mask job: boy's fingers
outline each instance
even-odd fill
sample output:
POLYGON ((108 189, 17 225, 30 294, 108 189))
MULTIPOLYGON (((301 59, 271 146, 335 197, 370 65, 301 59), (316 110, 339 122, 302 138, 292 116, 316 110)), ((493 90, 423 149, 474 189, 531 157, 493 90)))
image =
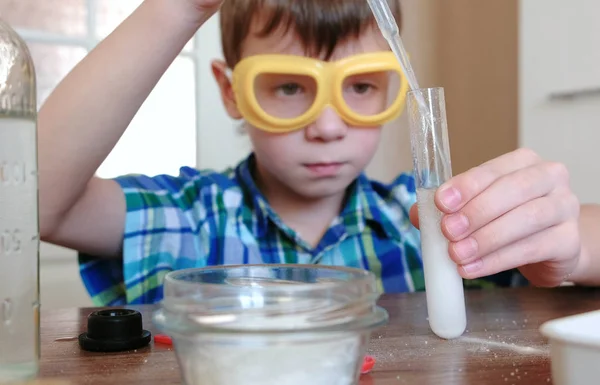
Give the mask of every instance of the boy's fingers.
MULTIPOLYGON (((548 170, 544 162, 534 166, 524 168, 500 177, 493 183, 475 197, 457 213, 445 216, 442 222, 442 227, 447 238, 452 241, 460 241, 474 232, 487 226, 497 219, 530 202, 546 196, 555 189, 556 178, 548 170)), ((562 212, 571 207, 570 200, 558 200, 556 205, 549 207, 553 211, 562 212)), ((535 211, 536 218, 540 218, 539 211, 535 211)), ((508 227, 519 227, 507 222, 508 227)), ((502 233, 504 227, 500 227, 498 235, 502 233)), ((527 220, 530 216, 524 215, 527 220)), ((519 218, 518 222, 523 222, 519 218)))
POLYGON ((505 247, 570 219, 571 213, 561 208, 562 201, 569 201, 573 198, 558 196, 549 196, 533 200, 512 210, 492 221, 480 229, 474 232, 467 238, 451 244, 450 249, 451 258, 458 264, 467 264, 477 259, 495 252, 505 247))
POLYGON ((517 170, 539 163, 541 159, 535 152, 527 149, 519 149, 510 153, 501 156, 456 176, 440 187, 436 194, 436 203, 442 212, 447 213, 451 213, 455 212, 463 207, 475 197, 484 191, 498 179, 517 170))
POLYGON ((577 221, 570 221, 544 230, 506 246, 468 264, 459 266, 460 275, 466 279, 476 279, 516 268, 527 267, 530 273, 527 277, 532 284, 538 286, 554 286, 562 280, 567 271, 572 268, 567 260, 577 253, 579 243, 577 235, 578 225, 577 221), (545 266, 538 263, 547 262, 545 266))

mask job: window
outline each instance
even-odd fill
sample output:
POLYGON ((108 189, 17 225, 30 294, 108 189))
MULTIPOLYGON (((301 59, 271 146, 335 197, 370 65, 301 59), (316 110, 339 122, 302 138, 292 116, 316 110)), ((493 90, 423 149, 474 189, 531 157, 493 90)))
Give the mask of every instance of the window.
MULTIPOLYGON (((111 177, 128 173, 140 173, 155 175, 160 173, 177 174, 181 166, 209 167, 218 169, 235 164, 248 150, 247 141, 236 133, 235 123, 229 120, 216 94, 218 89, 210 73, 210 59, 221 56, 217 19, 213 17, 186 46, 164 75, 136 115, 128 129, 112 152, 98 170, 98 176, 111 177), (204 44, 196 44, 200 39, 204 44)), ((143 0, 0 0, 0 14, 25 40, 30 48, 36 69, 38 86, 38 106, 42 104, 57 84, 79 61, 130 14, 143 0)))
MULTIPOLYGON (((218 19, 214 17, 198 31, 195 38, 190 41, 156 86, 115 148, 97 171, 100 177, 112 177, 128 173, 140 173, 155 175, 161 173, 176 174, 183 165, 219 169, 236 164, 248 152, 250 142, 236 132, 237 123, 228 118, 218 96, 218 89, 210 70, 210 60, 221 57, 218 19)), ((53 89, 74 66, 140 4, 142 0, 0 0, 0 17, 12 26, 25 40, 31 51, 36 69, 38 92, 38 105, 44 102, 53 89)), ((45 308, 50 308, 91 305, 77 273, 76 251, 41 243, 41 294, 45 308)))

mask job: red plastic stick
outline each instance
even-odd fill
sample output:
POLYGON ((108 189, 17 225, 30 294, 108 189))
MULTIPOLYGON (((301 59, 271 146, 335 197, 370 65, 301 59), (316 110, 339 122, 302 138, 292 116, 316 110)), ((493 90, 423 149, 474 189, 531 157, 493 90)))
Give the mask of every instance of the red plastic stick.
POLYGON ((154 339, 155 343, 159 343, 168 345, 172 345, 172 340, 169 336, 165 335, 157 334, 154 337, 154 339))
POLYGON ((361 374, 366 374, 370 372, 374 366, 375 364, 375 359, 371 356, 367 355, 364 359, 361 371, 361 374))

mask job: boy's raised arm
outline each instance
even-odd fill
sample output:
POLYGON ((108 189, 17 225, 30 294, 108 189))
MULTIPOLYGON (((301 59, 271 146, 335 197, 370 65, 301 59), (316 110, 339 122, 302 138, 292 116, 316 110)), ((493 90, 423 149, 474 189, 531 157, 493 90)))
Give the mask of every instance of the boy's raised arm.
POLYGON ((222 0, 146 0, 118 28, 83 59, 57 87, 40 110, 38 122, 40 213, 40 232, 43 240, 97 255, 111 256, 117 255, 121 247, 126 209, 123 194, 116 182, 95 178, 94 173, 111 151, 148 95, 172 62, 200 26, 216 12, 222 0))

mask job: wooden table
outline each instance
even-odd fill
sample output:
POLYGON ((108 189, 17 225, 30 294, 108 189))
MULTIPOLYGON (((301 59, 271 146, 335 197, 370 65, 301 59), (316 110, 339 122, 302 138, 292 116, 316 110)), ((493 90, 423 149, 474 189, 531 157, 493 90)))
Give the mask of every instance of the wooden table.
MULTIPOLYGON (((501 289, 467 292, 468 330, 460 339, 449 341, 441 340, 431 333, 426 318, 426 305, 424 293, 383 296, 379 303, 390 313, 389 324, 374 333, 368 353, 376 358, 376 366, 370 374, 361 377, 360 385, 437 384, 483 384, 487 385, 526 384, 551 384, 548 344, 538 331, 541 323, 551 319, 600 308, 600 290, 571 287, 553 289, 501 289)), ((170 347, 151 343, 148 347, 130 352, 105 354, 81 351, 74 337, 86 329, 86 317, 93 309, 68 309, 42 312, 42 358, 40 379, 63 379, 71 385, 90 384, 98 385, 115 383, 120 385, 153 384, 181 384, 181 379, 174 352, 170 347)), ((150 318, 152 306, 133 307, 144 314, 145 328, 154 331, 150 318)))

